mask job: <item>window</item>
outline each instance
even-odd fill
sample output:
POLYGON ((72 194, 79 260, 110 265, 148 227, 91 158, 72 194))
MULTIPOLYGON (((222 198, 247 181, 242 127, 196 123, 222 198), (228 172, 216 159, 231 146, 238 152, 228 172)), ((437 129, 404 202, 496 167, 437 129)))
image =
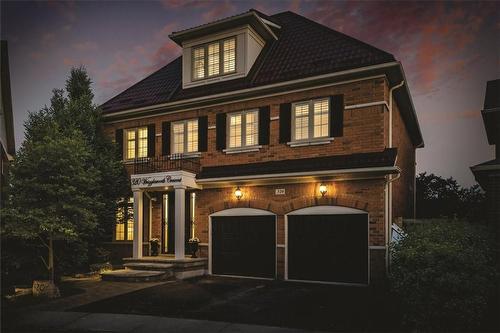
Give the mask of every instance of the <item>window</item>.
POLYGON ((234 72, 236 69, 236 40, 235 36, 230 38, 217 41, 193 48, 192 57, 192 61, 193 79, 196 80, 222 75, 234 72))
POLYGON ((329 100, 327 97, 322 99, 294 103, 292 109, 292 115, 293 119, 292 126, 292 140, 296 141, 328 137, 329 135, 329 100))
POLYGON ((172 124, 172 153, 176 154, 183 153, 193 153, 198 151, 198 119, 188 120, 184 121, 176 122, 172 124))
POLYGON ((133 210, 133 197, 128 199, 126 206, 127 207, 123 207, 123 202, 119 202, 119 207, 116 214, 115 237, 115 241, 133 240, 134 231, 133 228, 134 223, 133 210))
POLYGON ((125 144, 126 158, 129 159, 139 158, 143 157, 147 157, 148 149, 148 132, 147 127, 140 127, 142 128, 130 129, 126 130, 126 140, 125 144))
POLYGON ((228 139, 228 148, 236 148, 243 147, 254 146, 258 144, 258 110, 253 110, 251 111, 247 111, 229 114, 228 130, 229 134, 228 139))

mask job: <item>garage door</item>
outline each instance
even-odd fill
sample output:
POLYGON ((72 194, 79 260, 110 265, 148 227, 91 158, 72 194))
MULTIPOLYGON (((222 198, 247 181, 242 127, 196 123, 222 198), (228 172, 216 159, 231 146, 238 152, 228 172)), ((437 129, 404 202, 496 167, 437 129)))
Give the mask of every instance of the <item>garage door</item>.
POLYGON ((267 216, 224 216, 212 217, 212 274, 245 276, 254 277, 275 278, 275 253, 276 249, 275 240, 275 215, 267 216))
POLYGON ((368 284, 368 214, 336 214, 334 215, 288 215, 288 279, 297 280, 368 284))

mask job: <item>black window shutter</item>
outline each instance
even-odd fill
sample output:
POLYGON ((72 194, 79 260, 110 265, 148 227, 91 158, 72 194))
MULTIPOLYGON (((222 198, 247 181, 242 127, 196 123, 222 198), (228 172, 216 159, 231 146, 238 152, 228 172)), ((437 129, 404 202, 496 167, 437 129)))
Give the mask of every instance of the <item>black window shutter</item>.
POLYGON ((221 113, 216 115, 216 149, 218 150, 222 150, 226 148, 226 115, 225 113, 221 113))
POLYGON ((155 139, 156 135, 155 130, 155 125, 153 124, 151 124, 147 126, 148 130, 148 157, 154 157, 155 155, 155 139))
POLYGON ((163 122, 162 125, 162 155, 170 155, 170 122, 163 122))
POLYGON ((115 132, 115 141, 117 145, 117 153, 119 158, 122 159, 123 159, 123 129, 117 129, 115 132))
POLYGON ((208 116, 202 116, 198 118, 198 151, 201 152, 206 152, 208 147, 208 116))
POLYGON ((283 103, 285 104, 280 104, 280 110, 279 121, 280 125, 279 132, 279 143, 286 143, 290 141, 291 141, 291 103, 283 103))
POLYGON ((270 140, 270 107, 268 106, 264 106, 259 109, 259 141, 259 145, 268 145, 270 140))
POLYGON ((344 95, 335 95, 330 97, 330 119, 331 123, 330 128, 330 137, 339 137, 343 136, 343 126, 344 104, 344 95))

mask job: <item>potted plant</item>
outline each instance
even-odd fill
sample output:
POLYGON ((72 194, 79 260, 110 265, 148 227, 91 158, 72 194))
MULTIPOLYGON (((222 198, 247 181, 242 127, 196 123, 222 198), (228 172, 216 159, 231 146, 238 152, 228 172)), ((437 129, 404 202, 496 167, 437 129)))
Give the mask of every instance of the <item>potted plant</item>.
POLYGON ((198 251, 199 245, 199 239, 196 237, 194 237, 188 240, 189 248, 191 253, 191 257, 193 258, 197 258, 196 252, 198 251))
POLYGON ((153 238, 150 240, 151 252, 151 256, 158 256, 159 252, 160 244, 159 246, 160 240, 157 238, 153 238))

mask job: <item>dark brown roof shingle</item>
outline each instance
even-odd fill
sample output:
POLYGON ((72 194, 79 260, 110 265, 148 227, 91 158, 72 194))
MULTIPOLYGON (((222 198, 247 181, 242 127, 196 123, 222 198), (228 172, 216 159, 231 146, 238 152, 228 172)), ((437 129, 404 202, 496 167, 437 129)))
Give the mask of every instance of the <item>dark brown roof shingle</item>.
POLYGON ((395 60, 393 55, 317 23, 297 14, 290 12, 283 12, 269 17, 282 27, 274 31, 279 35, 277 41, 267 43, 247 77, 208 85, 182 89, 182 60, 180 56, 162 68, 108 101, 102 105, 103 112, 110 113, 122 110, 147 106, 196 97, 254 87, 356 68, 390 62, 395 60))
POLYGON ((397 153, 397 148, 388 148, 380 152, 361 153, 310 158, 296 159, 232 165, 207 167, 203 167, 197 178, 199 179, 222 178, 226 177, 260 175, 283 173, 288 173, 318 171, 337 170, 394 166, 397 153))

